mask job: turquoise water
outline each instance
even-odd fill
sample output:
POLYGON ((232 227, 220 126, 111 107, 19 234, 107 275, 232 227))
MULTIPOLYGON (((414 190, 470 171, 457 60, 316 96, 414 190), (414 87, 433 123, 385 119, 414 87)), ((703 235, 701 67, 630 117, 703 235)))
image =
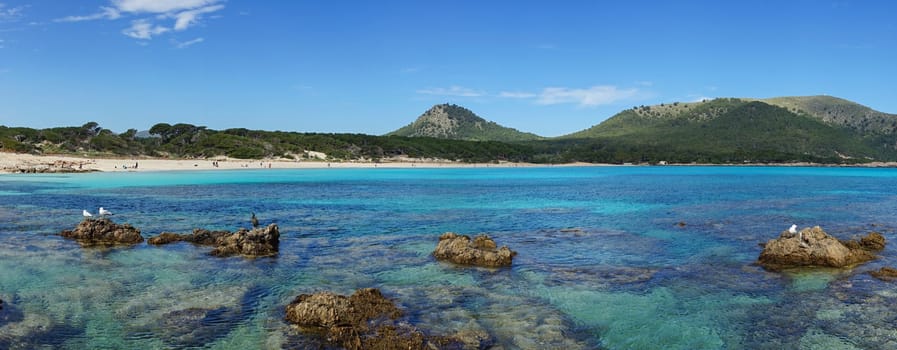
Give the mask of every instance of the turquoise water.
POLYGON ((363 287, 377 287, 401 305, 410 321, 436 335, 483 332, 504 349, 884 349, 897 347, 897 285, 872 279, 866 271, 897 264, 894 246, 887 246, 880 259, 851 270, 799 270, 772 274, 753 265, 763 243, 794 223, 802 227, 818 225, 842 239, 876 230, 892 241, 897 230, 897 169, 705 167, 548 167, 544 168, 247 170, 229 171, 0 176, 0 297, 5 303, 0 315, 0 348, 200 348, 223 349, 314 347, 318 342, 283 323, 283 307, 299 294, 327 290, 346 294, 363 287), (277 257, 255 259, 210 257, 209 248, 183 244, 155 247, 84 248, 55 234, 78 224, 82 208, 95 211, 99 205, 115 211, 114 221, 132 223, 148 238, 163 231, 188 232, 197 227, 233 230, 247 226, 250 211, 264 223, 276 222, 282 231, 281 250, 277 257), (442 232, 486 233, 519 253, 510 269, 465 268, 437 262, 429 256, 442 232))

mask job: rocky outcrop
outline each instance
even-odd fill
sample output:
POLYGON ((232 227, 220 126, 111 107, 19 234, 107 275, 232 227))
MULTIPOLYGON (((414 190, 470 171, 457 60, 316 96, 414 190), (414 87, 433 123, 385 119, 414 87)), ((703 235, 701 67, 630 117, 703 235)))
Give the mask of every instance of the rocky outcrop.
POLYGON ((192 234, 179 234, 168 232, 164 232, 147 240, 147 243, 155 245, 162 245, 177 242, 188 242, 201 245, 217 245, 219 239, 232 234, 232 232, 226 231, 212 231, 198 228, 194 230, 192 234))
POLYGON ((793 267, 810 266, 831 267, 842 268, 876 259, 875 252, 884 248, 885 242, 884 237, 877 233, 871 233, 857 241, 840 241, 824 232, 821 227, 817 226, 812 228, 806 228, 795 234, 785 231, 781 233, 779 238, 773 239, 767 242, 758 259, 758 263, 767 269, 776 270, 793 267))
POLYGON ((182 241, 202 245, 216 246, 209 254, 223 257, 237 255, 242 255, 252 257, 258 257, 276 255, 279 248, 279 230, 277 224, 271 224, 266 227, 249 230, 242 228, 236 232, 222 231, 213 231, 202 229, 195 229, 192 234, 178 234, 165 232, 148 240, 148 244, 159 245, 182 241))
POLYGON ((513 257, 518 253, 511 250, 506 246, 498 248, 495 242, 486 235, 481 235, 471 239, 469 236, 448 232, 440 236, 440 241, 432 255, 438 260, 446 260, 457 264, 487 267, 498 267, 511 266, 513 257))
POLYGON ((405 322, 396 322, 402 313, 394 303, 382 295, 377 288, 365 288, 356 291, 349 297, 328 292, 323 292, 312 294, 302 294, 286 307, 286 321, 323 335, 327 341, 350 350, 361 349, 438 349, 450 344, 457 345, 453 340, 443 337, 429 337, 416 327, 405 322))
POLYGON ((76 226, 74 230, 64 230, 59 234, 63 237, 77 240, 78 242, 86 245, 103 244, 134 244, 142 242, 144 240, 140 233, 140 230, 126 223, 121 225, 117 224, 106 218, 101 218, 95 219, 87 218, 76 226))
POLYGON ((893 281, 897 280, 897 269, 890 267, 883 267, 878 270, 873 271, 869 272, 870 275, 881 280, 886 281, 893 281))
POLYGON ((885 239, 880 233, 876 232, 871 232, 866 236, 862 237, 859 241, 854 240, 846 241, 841 241, 844 245, 851 249, 863 249, 871 251, 879 251, 884 249, 885 245, 885 239))

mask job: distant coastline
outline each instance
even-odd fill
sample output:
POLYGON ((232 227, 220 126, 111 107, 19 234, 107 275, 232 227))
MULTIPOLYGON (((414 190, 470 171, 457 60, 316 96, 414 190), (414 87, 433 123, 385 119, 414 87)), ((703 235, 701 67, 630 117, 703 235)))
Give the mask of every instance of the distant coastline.
POLYGON ((748 163, 728 164, 678 163, 661 165, 643 164, 616 164, 579 162, 558 164, 544 164, 509 162, 485 163, 471 163, 442 160, 399 158, 376 161, 342 161, 306 160, 300 161, 281 159, 271 159, 251 160, 220 157, 204 159, 176 159, 137 157, 80 157, 72 155, 38 155, 0 152, 0 174, 25 173, 71 173, 94 172, 131 172, 229 170, 359 168, 477 168, 500 167, 506 168, 523 167, 558 167, 639 166, 677 167, 686 166, 713 166, 722 167, 745 166, 800 167, 845 167, 868 168, 897 168, 897 162, 874 162, 859 164, 829 164, 800 162, 790 163, 748 163))

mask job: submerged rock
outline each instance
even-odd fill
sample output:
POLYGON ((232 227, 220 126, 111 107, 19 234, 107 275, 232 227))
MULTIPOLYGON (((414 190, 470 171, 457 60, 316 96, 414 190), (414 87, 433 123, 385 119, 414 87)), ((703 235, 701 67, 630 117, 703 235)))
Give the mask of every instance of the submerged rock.
POLYGON ((164 232, 147 240, 147 243, 155 245, 162 245, 177 242, 188 242, 201 245, 216 245, 219 239, 232 234, 232 232, 226 231, 212 231, 198 228, 193 230, 193 234, 179 234, 168 232, 164 232))
POLYGON ((497 245, 493 240, 486 235, 480 235, 471 240, 470 236, 455 234, 457 233, 447 232, 440 236, 440 240, 435 250, 432 254, 438 260, 447 260, 457 264, 490 267, 498 267, 511 266, 513 257, 518 253, 511 250, 506 246, 496 249, 497 245))
POLYGON ((304 327, 313 332, 322 334, 327 341, 350 350, 359 349, 437 349, 456 343, 452 339, 441 337, 431 337, 426 335, 418 328, 405 322, 395 322, 403 314, 393 302, 383 296, 377 288, 366 288, 358 290, 349 297, 328 292, 298 295, 286 308, 286 321, 304 327))
POLYGON ((873 271, 869 272, 870 275, 881 280, 886 281, 893 281, 897 280, 897 269, 890 267, 883 267, 878 270, 873 271))
POLYGON ((758 259, 758 263, 765 268, 775 270, 793 267, 810 266, 835 267, 839 268, 869 261, 876 258, 874 252, 883 249, 885 244, 884 237, 874 231, 859 241, 840 241, 824 232, 821 227, 817 226, 812 228, 806 228, 795 234, 785 231, 781 233, 779 238, 768 241, 765 245, 758 259))
POLYGON ((276 255, 279 248, 279 230, 276 224, 271 224, 266 227, 249 230, 242 228, 236 232, 220 231, 213 231, 202 229, 195 229, 192 234, 179 234, 164 232, 148 240, 148 244, 160 245, 182 241, 202 245, 212 245, 216 247, 209 254, 223 257, 235 255, 241 255, 253 257, 276 255))
POLYGON ((62 237, 74 239, 83 244, 91 245, 96 244, 134 244, 142 242, 144 240, 140 233, 140 230, 126 223, 119 225, 106 218, 95 219, 87 218, 76 226, 74 230, 63 230, 60 234, 62 237))

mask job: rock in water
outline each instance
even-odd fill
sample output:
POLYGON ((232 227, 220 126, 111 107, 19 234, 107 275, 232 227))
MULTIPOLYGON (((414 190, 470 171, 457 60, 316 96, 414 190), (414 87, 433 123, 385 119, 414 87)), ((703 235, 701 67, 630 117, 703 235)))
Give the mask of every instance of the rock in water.
POLYGON ((129 224, 116 224, 107 218, 92 219, 87 218, 77 225, 74 230, 65 230, 60 233, 62 237, 74 239, 83 244, 89 245, 100 244, 134 244, 142 242, 144 240, 140 233, 140 230, 135 228, 129 224))
POLYGON ((152 237, 147 240, 147 243, 155 245, 162 245, 177 242, 188 242, 200 245, 217 245, 219 240, 224 237, 233 234, 228 231, 212 231, 198 228, 193 230, 193 234, 179 234, 168 232, 163 232, 156 236, 152 237))
POLYGON ((869 261, 877 258, 873 252, 882 249, 885 243, 884 237, 877 233, 871 233, 859 241, 852 241, 842 242, 824 232, 821 227, 817 226, 812 228, 805 228, 798 234, 793 234, 787 231, 783 231, 778 238, 768 241, 758 259, 758 263, 765 268, 775 270, 793 267, 810 266, 834 267, 839 268, 869 261))
POLYGON ((883 267, 880 269, 875 271, 871 271, 870 274, 874 277, 884 281, 893 281, 897 280, 897 269, 890 267, 883 267))
POLYGON ((498 267, 511 266, 513 257, 518 253, 511 250, 506 246, 496 249, 497 245, 493 240, 486 235, 481 235, 471 239, 469 236, 448 232, 440 236, 440 240, 433 254, 434 257, 439 260, 447 260, 457 264, 490 267, 498 267))
POLYGON ((279 230, 276 224, 271 224, 266 227, 249 230, 243 229, 233 233, 226 231, 213 231, 202 229, 195 229, 192 234, 179 234, 164 232, 148 240, 149 244, 159 245, 182 241, 203 245, 210 245, 215 246, 210 255, 220 256, 242 255, 252 257, 258 257, 276 255, 279 248, 279 230))
POLYGON ((886 242, 884 237, 880 233, 876 232, 871 232, 866 236, 861 238, 860 242, 859 242, 862 247, 868 250, 876 251, 880 251, 884 249, 886 242))
POLYGON ((438 349, 448 345, 458 346, 454 340, 443 337, 428 337, 419 329, 407 323, 395 321, 403 314, 393 302, 383 296, 377 288, 366 288, 358 290, 349 297, 328 292, 323 292, 312 294, 302 294, 286 307, 286 320, 291 323, 323 333, 327 341, 350 350, 361 349, 438 349))
POLYGON ((218 256, 224 256, 241 255, 255 257, 275 255, 278 251, 279 243, 279 231, 276 224, 271 224, 264 228, 258 228, 250 230, 242 229, 230 235, 218 239, 217 247, 211 251, 211 255, 218 256))

